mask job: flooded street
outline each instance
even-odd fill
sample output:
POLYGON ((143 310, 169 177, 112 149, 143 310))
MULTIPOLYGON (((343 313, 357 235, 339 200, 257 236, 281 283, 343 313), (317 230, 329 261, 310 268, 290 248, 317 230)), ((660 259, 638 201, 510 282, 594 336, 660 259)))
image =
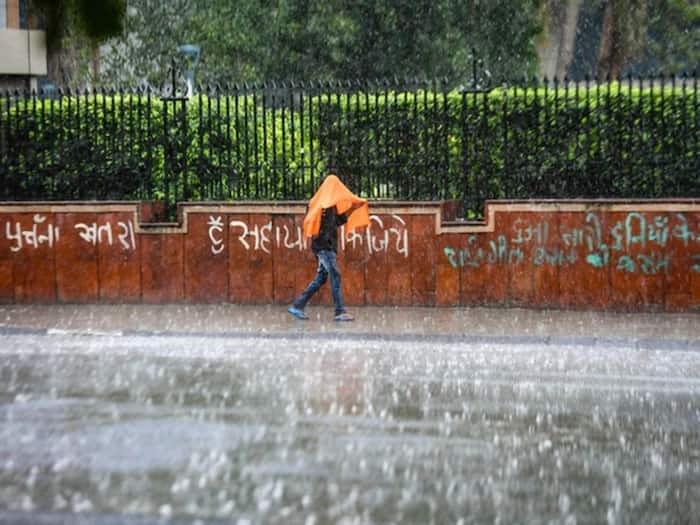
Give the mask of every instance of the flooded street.
POLYGON ((509 316, 508 312, 468 312, 430 333, 394 323, 378 331, 370 311, 358 310, 353 326, 291 322, 274 310, 259 314, 263 322, 230 326, 227 331, 202 328, 195 316, 194 325, 122 323, 99 321, 96 315, 81 324, 71 316, 51 325, 35 310, 36 323, 18 322, 18 310, 4 309, 0 335, 0 523, 300 523, 304 524, 433 523, 692 523, 700 513, 700 344, 696 335, 697 316, 618 318, 607 323, 580 312, 584 324, 598 324, 598 331, 572 325, 575 314, 544 317, 545 325, 525 319, 531 328, 490 330, 481 316, 509 316), (606 333, 600 326, 626 326, 606 333))

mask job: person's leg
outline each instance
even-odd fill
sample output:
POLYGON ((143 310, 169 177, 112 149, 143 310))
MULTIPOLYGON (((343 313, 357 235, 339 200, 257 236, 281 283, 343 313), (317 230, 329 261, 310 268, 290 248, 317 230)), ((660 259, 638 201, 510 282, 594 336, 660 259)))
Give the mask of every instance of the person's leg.
POLYGON ((304 309, 307 303, 326 281, 328 277, 328 273, 321 261, 321 257, 318 257, 318 263, 317 272, 314 278, 302 293, 293 303, 293 308, 300 310, 304 309))
POLYGON ((335 306, 335 314, 337 316, 345 312, 342 290, 342 281, 340 272, 337 265, 337 257, 335 252, 329 251, 321 252, 326 256, 320 260, 326 265, 326 269, 330 277, 331 290, 335 306))

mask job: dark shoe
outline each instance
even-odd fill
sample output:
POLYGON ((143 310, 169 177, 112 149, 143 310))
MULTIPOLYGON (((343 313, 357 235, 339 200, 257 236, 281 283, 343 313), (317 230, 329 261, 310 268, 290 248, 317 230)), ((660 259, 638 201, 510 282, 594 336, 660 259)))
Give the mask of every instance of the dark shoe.
POLYGON ((293 306, 289 306, 291 307, 288 307, 287 311, 297 319, 306 320, 308 319, 308 317, 304 312, 302 309, 299 309, 293 306))
POLYGON ((354 317, 350 314, 346 312, 342 312, 342 313, 336 315, 334 318, 335 321, 353 321, 354 317))

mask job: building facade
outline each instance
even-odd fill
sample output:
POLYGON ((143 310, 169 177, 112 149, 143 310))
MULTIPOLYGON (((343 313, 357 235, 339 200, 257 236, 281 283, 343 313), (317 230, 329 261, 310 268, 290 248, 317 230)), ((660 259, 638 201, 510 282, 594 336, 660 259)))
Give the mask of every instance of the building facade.
POLYGON ((45 31, 36 29, 31 10, 31 2, 27 0, 0 0, 0 88, 7 89, 36 89, 38 84, 38 78, 47 75, 47 51, 45 31))

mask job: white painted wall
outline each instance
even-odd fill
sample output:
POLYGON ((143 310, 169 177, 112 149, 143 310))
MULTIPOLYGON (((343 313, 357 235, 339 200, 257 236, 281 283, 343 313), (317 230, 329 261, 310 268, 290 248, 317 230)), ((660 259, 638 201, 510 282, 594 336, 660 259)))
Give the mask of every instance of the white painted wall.
POLYGON ((45 32, 38 30, 24 30, 4 28, 0 25, 0 74, 13 74, 39 76, 47 74, 47 53, 45 32))

